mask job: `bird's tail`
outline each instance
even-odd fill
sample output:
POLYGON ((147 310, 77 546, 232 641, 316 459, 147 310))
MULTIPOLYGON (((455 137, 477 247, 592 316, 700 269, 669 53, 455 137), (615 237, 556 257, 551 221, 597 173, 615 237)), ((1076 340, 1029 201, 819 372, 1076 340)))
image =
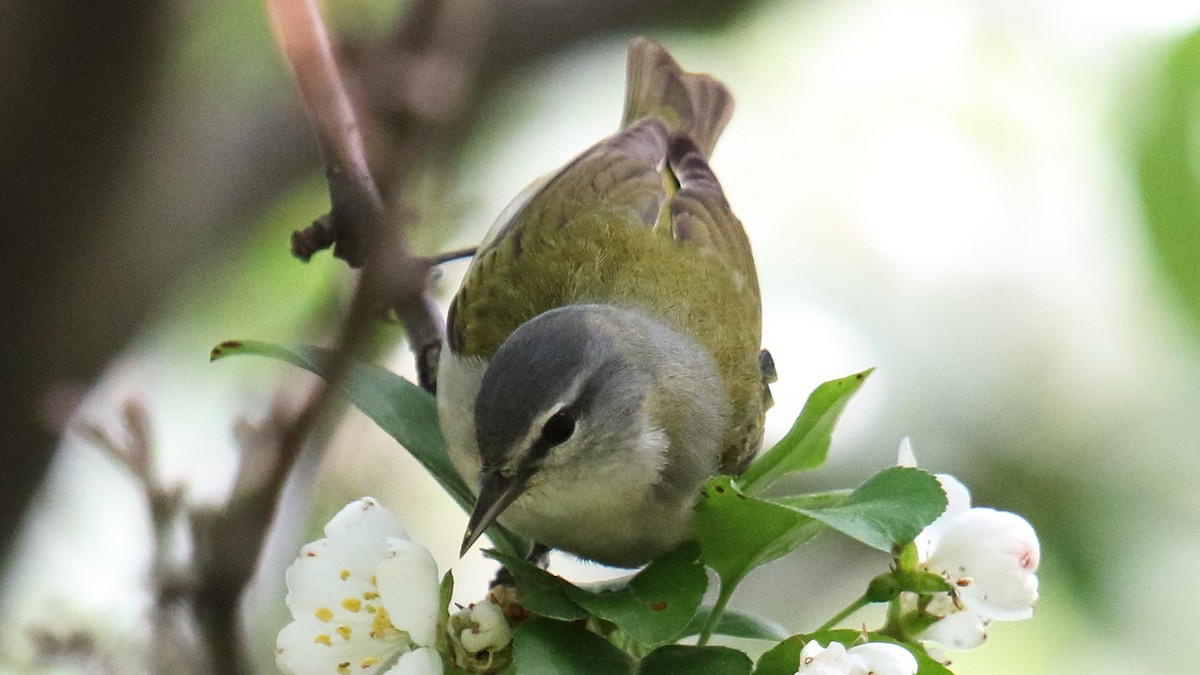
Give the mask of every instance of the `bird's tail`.
POLYGON ((665 49, 655 42, 639 37, 630 41, 628 49, 626 97, 622 128, 627 128, 639 120, 648 117, 656 117, 664 121, 671 131, 687 135, 709 156, 733 112, 733 99, 724 85, 708 75, 684 72, 665 49))

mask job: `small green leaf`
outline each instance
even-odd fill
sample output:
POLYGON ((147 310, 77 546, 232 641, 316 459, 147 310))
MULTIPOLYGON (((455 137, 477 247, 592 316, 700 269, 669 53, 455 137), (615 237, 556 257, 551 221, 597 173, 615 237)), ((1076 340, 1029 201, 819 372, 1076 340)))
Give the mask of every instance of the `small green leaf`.
POLYGON ((647 655, 642 661, 638 670, 638 675, 750 675, 753 665, 749 657, 743 653, 732 648, 715 646, 701 647, 682 645, 666 645, 647 655))
POLYGON ((891 467, 878 473, 853 491, 842 503, 823 508, 800 508, 796 510, 872 547, 889 552, 896 546, 901 546, 910 542, 945 510, 947 502, 945 494, 935 476, 921 470, 907 467, 891 467))
MULTIPOLYGON (((741 638, 777 641, 786 637, 790 634, 783 626, 771 619, 733 610, 726 610, 722 615, 715 629, 713 634, 741 638)), ((701 607, 683 635, 687 636, 699 634, 709 617, 712 607, 701 607)))
POLYGON ((513 576, 517 584, 517 601, 527 610, 540 616, 567 621, 582 619, 588 616, 587 611, 573 601, 568 593, 568 589, 574 587, 569 582, 520 558, 505 555, 494 550, 484 549, 483 554, 503 564, 513 576))
POLYGON ((452 598, 454 584, 453 573, 448 570, 443 577, 439 589, 437 632, 437 645, 440 652, 444 654, 449 653, 449 642, 446 630, 450 614, 449 610, 452 598))
POLYGON ((736 585, 746 573, 758 566, 784 555, 815 536, 823 527, 821 523, 794 509, 744 495, 730 476, 717 476, 708 480, 702 488, 702 497, 696 508, 693 532, 701 547, 701 559, 719 575, 726 586, 736 585))
POLYGON ((754 461, 738 480, 748 494, 759 494, 780 477, 789 473, 813 469, 824 463, 831 443, 832 433, 837 422, 850 399, 860 388, 873 369, 869 369, 848 377, 823 383, 813 391, 789 432, 773 447, 754 461))
MULTIPOLYGON (((369 363, 351 362, 339 388, 350 402, 402 445, 434 478, 466 512, 470 513, 474 504, 474 495, 452 464, 440 430, 435 399, 426 391, 384 368, 369 363)), ((332 354, 331 350, 313 347, 287 347, 259 341, 226 341, 213 348, 209 357, 215 361, 229 356, 246 354, 268 357, 287 362, 324 377, 332 354)), ((514 555, 521 555, 530 548, 529 543, 497 524, 488 529, 488 535, 496 546, 514 555)))
POLYGON ((699 607, 707 587, 707 576, 699 560, 699 547, 693 542, 686 542, 677 549, 653 561, 621 588, 596 592, 569 585, 565 589, 570 599, 593 615, 612 622, 628 636, 643 646, 652 647, 673 642, 683 635, 699 607))
POLYGON ((801 635, 795 635, 784 640, 761 655, 753 671, 753 675, 794 675, 798 669, 800 652, 807 641, 801 635))
POLYGON ((752 675, 794 675, 799 665, 800 652, 807 643, 814 640, 826 647, 832 642, 840 642, 848 649, 868 641, 891 643, 903 647, 913 654, 918 664, 918 675, 953 675, 948 669, 930 656, 919 643, 905 643, 877 633, 845 629, 836 629, 805 635, 794 635, 761 655, 752 675))
POLYGON ((633 675, 636 671, 632 658, 601 637, 574 623, 569 623, 543 618, 533 618, 521 624, 514 633, 514 658, 515 672, 524 675, 633 675))

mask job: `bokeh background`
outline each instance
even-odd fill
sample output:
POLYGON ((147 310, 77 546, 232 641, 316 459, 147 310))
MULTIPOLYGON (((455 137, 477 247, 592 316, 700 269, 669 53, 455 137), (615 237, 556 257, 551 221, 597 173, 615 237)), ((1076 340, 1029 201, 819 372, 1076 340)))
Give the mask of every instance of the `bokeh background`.
MULTIPOLYGON (((564 1, 507 3, 545 25, 543 50, 492 70, 458 151, 412 180, 416 248, 427 253, 473 244, 523 185, 614 129, 621 110, 625 40, 641 31, 665 43, 687 69, 714 72, 734 90, 739 108, 712 161, 754 245, 764 291, 765 339, 780 369, 768 438, 779 438, 817 383, 872 366, 878 369, 842 419, 827 466, 790 484, 797 490, 852 486, 893 461, 900 438, 910 435, 923 467, 963 478, 979 503, 1023 513, 1042 534, 1042 596, 1034 621, 993 625, 987 646, 952 656, 960 674, 1182 672, 1200 660, 1200 576, 1200 225, 1200 4, 1176 0, 1131 3, 1070 0, 813 0, 656 4, 564 1)), ((354 278, 326 253, 305 266, 287 255, 287 235, 328 208, 320 165, 290 74, 275 49, 264 11, 256 2, 117 3, 81 10, 64 3, 14 3, 0 10, 10 57, 0 60, 6 204, 4 365, 3 588, 0 598, 0 672, 99 672, 96 660, 51 659, 37 649, 47 635, 89 634, 115 672, 137 672, 145 650, 150 532, 143 500, 126 473, 64 426, 70 415, 116 428, 120 402, 135 396, 150 408, 161 472, 195 503, 219 503, 230 488, 236 461, 235 420, 262 416, 284 381, 308 386, 309 376, 254 359, 208 364, 208 348, 229 337, 326 344, 354 278)), ((463 600, 479 596, 492 569, 476 554, 455 560, 465 518, 395 443, 351 410, 324 432, 295 477, 243 611, 262 672, 270 672, 274 634, 284 622, 282 572, 296 551, 343 503, 367 493, 381 499, 458 579, 463 600)), ((733 604, 771 616, 796 631, 812 628, 854 598, 885 560, 832 534, 750 577, 733 604)), ((385 0, 328 0, 339 34, 364 42, 387 30, 397 7, 385 0)), ((447 265, 440 296, 452 294, 465 264, 447 265)), ((380 359, 402 373, 412 369, 403 346, 380 359)), ((605 572, 559 559, 559 569, 582 578, 605 572)))

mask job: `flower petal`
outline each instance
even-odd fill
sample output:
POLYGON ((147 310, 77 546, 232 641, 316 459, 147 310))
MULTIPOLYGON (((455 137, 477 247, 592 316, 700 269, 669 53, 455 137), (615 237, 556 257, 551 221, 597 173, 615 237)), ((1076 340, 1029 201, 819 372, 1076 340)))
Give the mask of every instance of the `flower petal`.
POLYGON ((388 537, 407 538, 407 534, 386 509, 371 497, 364 497, 346 505, 323 527, 326 537, 335 538, 348 533, 361 538, 382 541, 388 537))
POLYGON ((369 637, 369 630, 360 626, 346 626, 323 622, 313 618, 303 617, 287 625, 278 635, 276 646, 276 662, 281 670, 292 675, 323 675, 343 672, 370 675, 378 670, 380 666, 399 650, 407 648, 407 640, 376 640, 369 637))
POLYGON ((423 647, 402 655, 394 667, 388 670, 384 675, 443 675, 444 667, 441 659, 437 652, 431 648, 423 647))
POLYGON ((910 651, 898 645, 879 642, 870 642, 852 647, 847 653, 852 660, 858 660, 863 669, 872 675, 915 675, 918 669, 918 663, 910 651))
POLYGON ((970 509, 971 500, 969 491, 963 483, 956 478, 948 474, 935 474, 947 498, 947 506, 943 513, 920 533, 914 541, 917 547, 919 560, 924 561, 928 560, 943 535, 948 522, 953 518, 970 509))
POLYGON ((429 646, 435 643, 439 593, 439 577, 436 563, 426 548, 405 539, 387 539, 387 551, 376 572, 381 600, 393 626, 408 633, 416 645, 429 646))
POLYGON ((901 467, 915 468, 918 466, 912 446, 910 437, 905 436, 900 442, 898 454, 897 465, 901 467))
POLYGON ((943 574, 954 586, 963 606, 988 619, 1014 620, 1028 618, 1032 615, 1032 607, 1038 597, 1038 581, 1035 573, 1040 559, 1040 545, 1032 526, 1023 518, 1013 513, 984 508, 973 508, 948 521, 936 548, 927 563, 929 568, 943 574))
POLYGON ((974 649, 982 645, 986 639, 986 622, 983 618, 971 611, 959 611, 950 614, 944 618, 930 626, 917 637, 922 640, 931 640, 951 649, 964 650, 974 649))
POLYGON ((403 536, 403 531, 386 510, 371 498, 363 498, 346 506, 324 527, 327 537, 303 546, 297 559, 286 573, 288 592, 286 602, 295 619, 314 616, 321 620, 357 625, 371 624, 372 619, 369 612, 373 597, 377 595, 374 579, 377 567, 387 551, 387 536, 403 536))
POLYGON ((828 647, 823 647, 815 640, 809 642, 802 648, 797 675, 866 675, 865 669, 857 662, 849 657, 843 644, 836 642, 830 642, 828 647))

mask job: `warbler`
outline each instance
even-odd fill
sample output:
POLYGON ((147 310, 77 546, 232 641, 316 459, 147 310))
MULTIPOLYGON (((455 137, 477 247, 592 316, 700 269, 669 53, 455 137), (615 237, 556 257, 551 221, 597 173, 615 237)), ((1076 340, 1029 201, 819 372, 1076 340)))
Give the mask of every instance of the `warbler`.
POLYGON ((702 481, 719 472, 738 474, 760 448, 774 367, 761 347, 761 296, 750 245, 707 161, 732 112, 733 101, 726 87, 708 75, 684 73, 662 46, 640 37, 629 44, 624 115, 620 129, 529 187, 504 211, 479 247, 448 312, 446 341, 438 371, 438 414, 455 468, 479 491, 463 542, 463 554, 494 521, 543 545, 612 566, 634 567, 672 549, 687 536, 702 481))

